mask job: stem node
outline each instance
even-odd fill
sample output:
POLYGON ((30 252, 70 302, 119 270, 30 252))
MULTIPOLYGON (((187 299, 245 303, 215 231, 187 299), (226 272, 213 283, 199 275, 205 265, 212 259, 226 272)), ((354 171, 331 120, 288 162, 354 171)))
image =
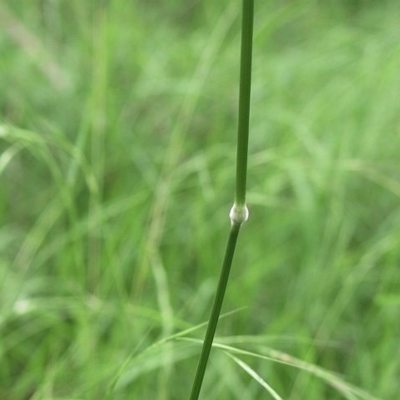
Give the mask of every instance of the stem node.
POLYGON ((229 215, 231 222, 232 225, 240 225, 247 221, 248 217, 249 217, 249 213, 248 209, 246 205, 237 205, 235 202, 231 209, 229 215))

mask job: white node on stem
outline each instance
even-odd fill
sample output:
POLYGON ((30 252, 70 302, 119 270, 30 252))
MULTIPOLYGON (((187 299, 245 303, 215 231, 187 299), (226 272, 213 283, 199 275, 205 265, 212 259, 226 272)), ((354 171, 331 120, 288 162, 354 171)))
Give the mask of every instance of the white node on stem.
POLYGON ((231 222, 232 225, 237 224, 241 224, 247 221, 248 217, 249 217, 249 213, 248 209, 246 205, 240 206, 234 204, 231 209, 229 215, 231 222))

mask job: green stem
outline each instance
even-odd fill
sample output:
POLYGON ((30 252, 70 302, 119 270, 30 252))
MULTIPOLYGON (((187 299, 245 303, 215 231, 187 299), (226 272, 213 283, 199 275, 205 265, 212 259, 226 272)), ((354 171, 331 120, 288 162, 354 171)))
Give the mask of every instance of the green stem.
POLYGON ((235 249, 240 227, 240 223, 232 225, 228 241, 226 251, 219 282, 216 294, 203 345, 190 397, 190 400, 197 400, 200 392, 208 360, 217 326, 225 293, 230 272, 235 249))
POLYGON ((235 202, 239 207, 243 207, 246 202, 247 159, 248 153, 249 122, 250 110, 251 78, 252 56, 253 23, 254 7, 254 0, 243 0, 242 21, 241 56, 240 81, 239 106, 238 134, 237 151, 236 178, 236 191, 235 202))
POLYGON ((243 0, 242 7, 242 26, 240 80, 239 109, 236 172, 236 188, 235 201, 230 213, 231 227, 220 277, 202 349, 193 385, 190 397, 190 400, 197 400, 199 396, 215 334, 227 286, 233 258, 241 225, 247 220, 248 212, 246 205, 246 187, 249 126, 250 106, 251 80, 252 46, 254 7, 254 0, 243 0))

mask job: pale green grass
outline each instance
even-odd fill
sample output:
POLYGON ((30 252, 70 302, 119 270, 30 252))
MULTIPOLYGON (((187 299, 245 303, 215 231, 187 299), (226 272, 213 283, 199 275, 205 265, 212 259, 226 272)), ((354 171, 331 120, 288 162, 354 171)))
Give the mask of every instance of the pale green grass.
MULTIPOLYGON (((204 329, 199 323, 208 318, 228 229, 227 216, 233 194, 238 66, 238 2, 225 9, 223 2, 125 2, 117 0, 102 10, 93 2, 72 1, 66 2, 1 2, 0 19, 12 12, 14 29, 0 23, 0 398, 6 400, 56 400, 121 399, 188 399, 204 329), (41 44, 37 54, 26 48, 32 39, 41 44)), ((248 194, 251 217, 242 232, 223 311, 236 311, 222 318, 202 394, 202 399, 273 399, 272 392, 284 399, 395 399, 398 394, 400 321, 399 316, 400 166, 400 119, 398 111, 400 84, 399 7, 396 2, 382 2, 378 9, 370 2, 361 3, 359 11, 337 5, 302 4, 258 2, 256 14, 248 194)))

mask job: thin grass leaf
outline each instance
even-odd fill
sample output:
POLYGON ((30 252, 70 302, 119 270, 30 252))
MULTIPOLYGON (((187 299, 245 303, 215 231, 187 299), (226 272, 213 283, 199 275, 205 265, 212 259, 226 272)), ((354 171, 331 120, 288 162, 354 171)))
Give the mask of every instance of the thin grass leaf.
MULTIPOLYGON (((364 391, 344 381, 341 377, 334 373, 318 366, 298 359, 286 353, 269 348, 263 347, 262 350, 266 355, 249 351, 215 342, 214 341, 213 347, 233 353, 270 361, 289 366, 305 371, 319 378, 342 394, 348 400, 360 399, 365 400, 379 400, 379 399, 364 391)), ((190 338, 182 338, 179 340, 186 340, 195 343, 202 343, 199 340, 190 338)))
POLYGON ((238 358, 227 352, 226 355, 228 356, 237 364, 256 381, 270 393, 272 397, 276 400, 283 400, 275 390, 259 375, 247 364, 243 361, 238 358))

